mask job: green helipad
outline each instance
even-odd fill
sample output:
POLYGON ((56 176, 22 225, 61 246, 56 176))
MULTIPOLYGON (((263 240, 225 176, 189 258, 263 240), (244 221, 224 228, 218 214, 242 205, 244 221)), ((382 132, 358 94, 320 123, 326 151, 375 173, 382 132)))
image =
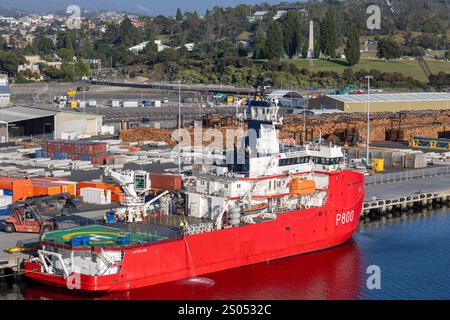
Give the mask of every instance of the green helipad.
POLYGON ((89 245, 80 244, 79 246, 83 246, 96 247, 121 245, 119 239, 127 236, 130 239, 126 245, 133 245, 160 241, 165 239, 164 237, 136 232, 131 232, 99 225, 93 225, 91 226, 49 232, 43 235, 43 241, 58 244, 69 245, 73 245, 73 239, 82 237, 89 240, 89 245))

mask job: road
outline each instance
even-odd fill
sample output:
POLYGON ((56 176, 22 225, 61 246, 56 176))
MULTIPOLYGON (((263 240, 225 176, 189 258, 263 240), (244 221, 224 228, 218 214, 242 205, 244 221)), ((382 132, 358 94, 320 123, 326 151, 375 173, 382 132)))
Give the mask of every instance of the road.
POLYGON ((366 193, 365 200, 370 200, 374 197, 384 199, 388 199, 403 196, 411 195, 420 191, 421 193, 428 192, 436 192, 450 189, 450 176, 446 175, 441 176, 437 176, 413 179, 414 180, 407 180, 391 183, 387 183, 371 185, 366 186, 366 193))

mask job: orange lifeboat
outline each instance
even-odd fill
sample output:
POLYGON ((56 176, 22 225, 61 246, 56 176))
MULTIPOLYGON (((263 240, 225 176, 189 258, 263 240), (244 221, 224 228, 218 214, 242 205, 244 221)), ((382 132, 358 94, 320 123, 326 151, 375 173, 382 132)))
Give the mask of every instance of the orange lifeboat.
POLYGON ((290 194, 293 195, 308 195, 314 193, 315 191, 316 186, 314 181, 313 180, 309 180, 298 178, 292 178, 290 182, 290 194))

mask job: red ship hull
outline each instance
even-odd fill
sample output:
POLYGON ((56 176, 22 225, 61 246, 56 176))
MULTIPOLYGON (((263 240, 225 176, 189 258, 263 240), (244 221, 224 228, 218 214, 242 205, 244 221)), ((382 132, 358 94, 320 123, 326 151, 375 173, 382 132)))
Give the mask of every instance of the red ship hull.
MULTIPOLYGON (((118 291, 138 288, 171 281, 183 279, 219 271, 296 255, 303 254, 335 247, 348 241, 357 229, 364 197, 364 176, 351 170, 329 173, 328 199, 323 207, 295 211, 278 214, 277 220, 247 225, 194 235, 186 236, 182 239, 140 247, 127 249, 120 273, 114 275, 98 276, 80 275, 78 289, 84 291, 118 291)), ((40 264, 25 261, 24 266, 26 276, 42 283, 67 288, 67 281, 64 277, 43 273, 40 264)))

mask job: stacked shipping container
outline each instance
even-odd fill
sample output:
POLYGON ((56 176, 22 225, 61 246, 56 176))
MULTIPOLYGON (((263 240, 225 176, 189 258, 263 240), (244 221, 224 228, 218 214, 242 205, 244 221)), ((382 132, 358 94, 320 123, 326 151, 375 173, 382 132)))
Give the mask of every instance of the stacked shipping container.
POLYGON ((61 160, 68 159, 75 160, 90 161, 94 164, 105 165, 106 159, 114 157, 112 155, 107 153, 107 148, 106 143, 89 141, 52 140, 48 140, 43 142, 42 148, 44 153, 50 158, 56 160, 61 160))
POLYGON ((181 190, 182 188, 182 179, 180 175, 168 174, 150 173, 150 177, 151 185, 152 189, 158 189, 163 191, 166 190, 181 190))
POLYGON ((77 183, 60 178, 43 178, 21 179, 2 177, 0 177, 0 189, 3 194, 12 196, 12 200, 15 202, 19 200, 24 200, 31 197, 40 196, 55 195, 63 193, 68 193, 72 196, 75 196, 77 192, 77 183))

